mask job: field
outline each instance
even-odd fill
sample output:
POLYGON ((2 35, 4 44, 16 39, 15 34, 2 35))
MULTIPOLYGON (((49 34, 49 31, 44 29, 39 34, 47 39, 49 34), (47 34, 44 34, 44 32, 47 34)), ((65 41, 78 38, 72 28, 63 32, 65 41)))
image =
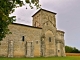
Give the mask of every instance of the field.
POLYGON ((43 57, 33 58, 6 58, 0 57, 0 60, 80 60, 80 56, 69 56, 65 57, 45 57, 47 58, 43 57))
POLYGON ((80 56, 80 53, 66 53, 66 56, 80 56))

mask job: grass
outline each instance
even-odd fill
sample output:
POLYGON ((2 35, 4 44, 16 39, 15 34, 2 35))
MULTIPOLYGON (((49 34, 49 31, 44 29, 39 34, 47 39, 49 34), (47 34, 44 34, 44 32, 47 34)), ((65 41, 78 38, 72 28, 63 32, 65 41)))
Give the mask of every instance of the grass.
POLYGON ((80 56, 70 56, 66 57, 44 57, 32 58, 6 58, 0 57, 0 60, 80 60, 80 56))

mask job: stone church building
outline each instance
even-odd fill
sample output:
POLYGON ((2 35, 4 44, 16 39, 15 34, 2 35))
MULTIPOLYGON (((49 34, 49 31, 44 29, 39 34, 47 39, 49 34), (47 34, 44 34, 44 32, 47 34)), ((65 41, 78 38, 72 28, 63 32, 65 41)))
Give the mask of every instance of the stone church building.
POLYGON ((57 31, 56 24, 56 19, 55 17, 56 13, 43 9, 41 9, 35 13, 32 17, 33 17, 33 26, 30 26, 22 24, 14 23, 9 25, 9 28, 12 33, 13 34, 9 34, 1 41, 0 42, 0 56, 9 57, 38 57, 43 56, 43 57, 58 56, 65 56, 65 50, 64 35, 64 31, 58 30, 57 31))

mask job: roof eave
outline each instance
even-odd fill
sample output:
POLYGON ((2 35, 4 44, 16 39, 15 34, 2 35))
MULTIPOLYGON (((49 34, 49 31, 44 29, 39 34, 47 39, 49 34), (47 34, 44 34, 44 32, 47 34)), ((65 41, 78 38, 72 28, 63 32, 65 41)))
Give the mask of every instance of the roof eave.
POLYGON ((49 11, 44 9, 42 9, 38 10, 34 15, 31 16, 33 17, 39 12, 42 10, 45 11, 52 13, 56 15, 57 13, 49 11))

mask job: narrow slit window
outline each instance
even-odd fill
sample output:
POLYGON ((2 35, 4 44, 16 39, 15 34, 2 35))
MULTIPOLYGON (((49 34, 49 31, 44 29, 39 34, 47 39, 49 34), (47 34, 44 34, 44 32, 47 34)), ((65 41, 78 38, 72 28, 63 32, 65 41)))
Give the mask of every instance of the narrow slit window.
POLYGON ((60 52, 60 50, 57 51, 60 52))
POLYGON ((51 37, 49 37, 49 42, 51 42, 51 37))
POLYGON ((24 41, 24 36, 22 36, 22 41, 24 41))

